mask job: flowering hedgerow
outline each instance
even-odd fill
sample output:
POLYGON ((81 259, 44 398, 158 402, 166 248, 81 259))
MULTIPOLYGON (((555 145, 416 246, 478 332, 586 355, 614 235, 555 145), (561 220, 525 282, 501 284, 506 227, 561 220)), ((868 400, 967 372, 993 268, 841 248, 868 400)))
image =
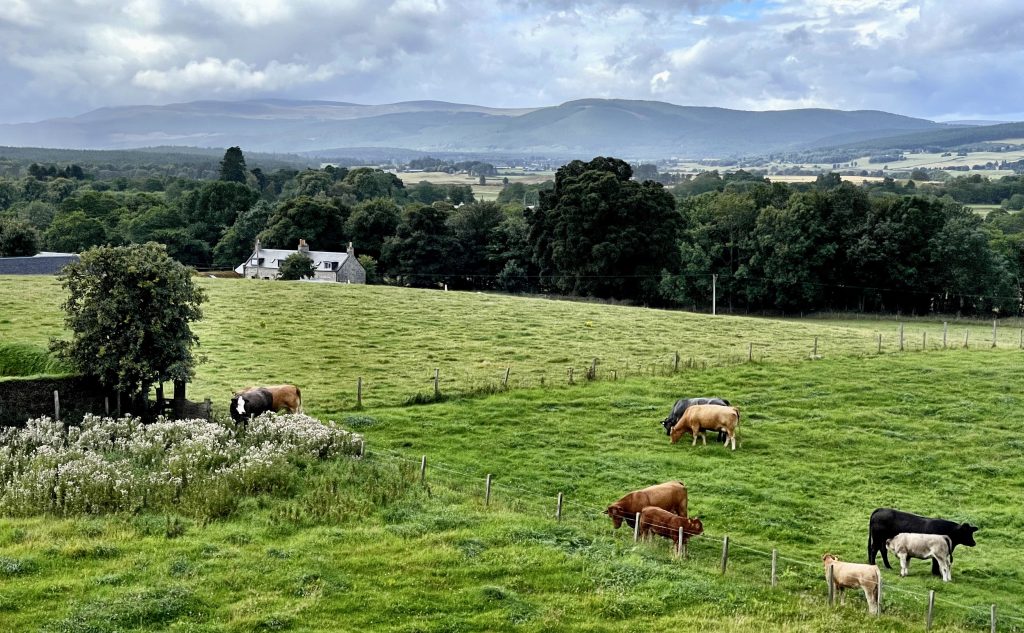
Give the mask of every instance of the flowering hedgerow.
POLYGON ((238 430, 203 420, 159 420, 149 425, 134 417, 111 418, 87 415, 80 425, 68 425, 48 417, 29 420, 24 428, 0 428, 0 514, 23 516, 41 513, 67 515, 168 508, 210 516, 230 512, 241 493, 275 490, 286 486, 295 472, 295 463, 357 453, 362 439, 331 422, 324 423, 302 414, 279 415, 268 413, 252 420, 247 427, 238 430))

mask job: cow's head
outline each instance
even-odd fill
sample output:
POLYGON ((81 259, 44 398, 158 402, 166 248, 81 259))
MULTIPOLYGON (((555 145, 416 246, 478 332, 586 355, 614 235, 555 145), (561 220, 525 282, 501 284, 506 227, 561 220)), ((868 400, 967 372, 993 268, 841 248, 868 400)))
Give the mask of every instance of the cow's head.
POLYGON ((822 560, 826 568, 836 562, 839 562, 839 559, 834 555, 829 553, 823 554, 822 560))
POLYGON ((608 506, 604 513, 610 516, 614 528, 617 529, 621 526, 624 514, 620 505, 616 503, 608 506))
POLYGON ((662 424, 665 429, 667 435, 671 435, 671 430, 674 425, 673 418, 667 416, 662 422, 662 424))
POLYGON ((245 400, 243 396, 238 396, 236 400, 235 409, 239 415, 245 415, 245 400))
POLYGON ((699 535, 703 533, 703 526, 702 521, 698 518, 689 518, 686 523, 687 523, 684 527, 684 533, 694 535, 699 535))
POLYGON ((958 525, 952 537, 954 544, 960 544, 972 547, 976 545, 974 538, 974 534, 979 528, 963 522, 962 524, 958 525))

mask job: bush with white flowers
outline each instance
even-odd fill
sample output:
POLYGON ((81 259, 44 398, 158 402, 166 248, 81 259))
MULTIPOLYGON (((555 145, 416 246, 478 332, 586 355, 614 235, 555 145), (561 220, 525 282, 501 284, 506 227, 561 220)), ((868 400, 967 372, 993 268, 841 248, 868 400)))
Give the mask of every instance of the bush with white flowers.
POLYGON ((295 473, 297 463, 359 453, 362 438, 345 430, 332 421, 326 423, 302 414, 279 415, 268 413, 252 420, 246 428, 237 429, 203 420, 160 420, 149 425, 134 417, 111 418, 87 415, 79 425, 68 425, 47 417, 30 420, 24 428, 0 428, 0 514, 22 516, 44 513, 68 515, 169 508, 204 515, 221 515, 231 511, 241 494, 282 489, 295 473))

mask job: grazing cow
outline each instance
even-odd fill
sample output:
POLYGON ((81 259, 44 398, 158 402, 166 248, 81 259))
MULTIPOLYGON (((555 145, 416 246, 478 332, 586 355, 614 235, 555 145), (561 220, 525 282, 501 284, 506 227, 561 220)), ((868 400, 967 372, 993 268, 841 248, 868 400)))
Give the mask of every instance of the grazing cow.
MULTIPOLYGON (((979 529, 967 523, 959 523, 939 518, 929 518, 889 508, 878 508, 871 515, 869 525, 868 554, 868 562, 874 564, 877 554, 881 553, 886 568, 892 569, 885 546, 886 541, 901 533, 911 533, 934 534, 949 536, 951 540, 950 555, 951 559, 956 545, 975 546, 974 533, 979 529)), ((932 574, 938 576, 940 572, 938 562, 933 559, 932 574)))
MULTIPOLYGON (((726 400, 718 398, 692 398, 677 400, 670 413, 661 423, 665 429, 666 435, 670 435, 672 427, 677 423, 687 408, 694 405, 707 404, 713 404, 725 406, 730 406, 730 403, 726 400)), ((724 433, 719 432, 719 440, 723 441, 725 437, 724 433)))
POLYGON ((604 513, 610 516, 614 528, 619 528, 624 519, 629 527, 635 527, 636 514, 649 506, 656 506, 682 517, 686 517, 688 499, 686 486, 681 482, 666 482, 628 493, 612 504, 608 506, 604 513))
POLYGON ((252 388, 233 394, 230 407, 231 418, 237 422, 242 422, 266 412, 273 410, 273 395, 267 388, 252 388))
POLYGON ((700 518, 688 518, 684 516, 680 516, 656 506, 646 506, 641 511, 638 535, 642 538, 652 533, 671 539, 674 545, 678 548, 679 528, 683 528, 683 544, 687 542, 691 536, 703 534, 703 526, 700 518))
POLYGON ((249 387, 232 395, 231 415, 237 421, 257 416, 267 411, 279 411, 283 409, 291 413, 302 413, 301 392, 297 386, 284 384, 261 387, 249 387))
POLYGON ((949 536, 936 534, 902 533, 886 541, 886 548, 898 556, 900 561, 900 577, 908 576, 909 568, 909 558, 916 558, 924 560, 931 559, 938 563, 943 581, 946 582, 951 581, 952 549, 952 542, 949 536))
POLYGON ((828 577, 828 568, 832 568, 832 580, 834 589, 839 591, 841 604, 845 604, 845 588, 861 588, 867 600, 869 613, 878 614, 878 592, 880 584, 880 571, 877 566, 857 563, 842 562, 832 554, 825 554, 822 559, 824 564, 826 581, 828 577))
POLYGON ((706 446, 706 437, 700 434, 700 430, 718 430, 725 431, 732 445, 732 450, 736 450, 736 435, 739 419, 739 412, 737 408, 717 405, 696 405, 689 407, 672 429, 671 434, 671 443, 677 443, 687 430, 693 434, 693 444, 695 446, 699 435, 706 446))

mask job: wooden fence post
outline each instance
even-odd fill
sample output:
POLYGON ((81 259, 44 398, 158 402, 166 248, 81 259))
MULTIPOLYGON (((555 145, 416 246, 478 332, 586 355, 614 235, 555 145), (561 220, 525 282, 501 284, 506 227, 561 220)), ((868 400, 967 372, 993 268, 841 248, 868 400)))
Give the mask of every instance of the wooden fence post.
POLYGON ((728 555, 728 549, 729 539, 728 535, 723 537, 723 541, 721 561, 721 573, 726 574, 728 555))
POLYGON ((357 408, 362 408, 362 377, 357 377, 357 408))
POLYGON ((109 396, 104 396, 105 415, 109 416, 110 412, 110 407, 109 396))
POLYGON ((753 345, 751 341, 749 344, 748 342, 748 362, 752 362, 752 347, 753 345))
POLYGON ((935 596, 935 591, 930 589, 928 599, 928 603, 926 617, 926 632, 930 630, 932 626, 935 596))
POLYGON ((948 322, 943 322, 943 349, 947 349, 947 338, 948 326, 948 322))
POLYGON ((592 362, 591 366, 587 374, 587 380, 596 380, 596 372, 598 361, 599 360, 595 357, 592 362))
POLYGON ((427 459, 424 454, 421 459, 420 472, 420 479, 421 483, 425 483, 425 477, 426 471, 427 459))
POLYGON ((563 493, 559 492, 557 497, 556 512, 556 521, 560 523, 562 518, 563 500, 563 493))
POLYGON ((771 568, 770 583, 771 587, 777 587, 777 549, 773 549, 771 555, 771 568))
POLYGON ((992 348, 997 348, 997 320, 993 318, 992 337, 992 348))
POLYGON ((116 393, 116 403, 117 415, 120 416, 122 411, 121 404, 121 393, 119 389, 116 393))
POLYGON ((1020 329, 1020 334, 1019 349, 1024 349, 1024 329, 1020 329))
POLYGON ((827 603, 829 607, 834 606, 834 572, 833 565, 829 565, 826 572, 827 582, 827 603))
POLYGON ((612 370, 613 381, 617 381, 617 370, 612 370))
POLYGON ((640 518, 640 512, 635 512, 634 533, 634 542, 637 542, 639 538, 640 518))
POLYGON ((969 348, 969 329, 965 328, 964 345, 964 349, 969 348))
POLYGON ((568 371, 568 384, 574 384, 573 376, 574 368, 569 366, 568 371))
POLYGON ((899 325, 899 350, 904 352, 904 324, 901 322, 899 325))
POLYGON ((996 633, 997 629, 996 605, 992 604, 990 608, 990 633, 996 633))
POLYGON ((485 507, 489 506, 489 502, 491 494, 492 475, 489 472, 486 477, 485 492, 485 507))
POLYGON ((440 395, 439 388, 439 368, 435 368, 434 377, 434 396, 435 400, 439 399, 440 395))
POLYGON ((879 332, 878 337, 878 347, 877 349, 879 354, 881 353, 882 345, 882 336, 879 332))
POLYGON ((674 355, 674 371, 677 372, 679 371, 680 360, 680 356, 678 351, 676 351, 674 355))
POLYGON ((684 528, 681 526, 678 527, 676 546, 675 549, 675 553, 676 557, 681 557, 684 540, 684 528))
POLYGON ((361 439, 360 444, 358 457, 361 459, 365 456, 366 439, 364 435, 361 439))
POLYGON ((502 381, 502 387, 507 389, 507 385, 510 373, 510 367, 507 367, 502 381))
POLYGON ((60 412, 59 391, 54 389, 53 396, 54 400, 55 420, 60 420, 60 412))
POLYGON ((814 338, 813 356, 817 357, 818 353, 818 338, 816 335, 814 338))
POLYGON ((922 332, 922 349, 923 351, 927 349, 927 332, 922 332))

